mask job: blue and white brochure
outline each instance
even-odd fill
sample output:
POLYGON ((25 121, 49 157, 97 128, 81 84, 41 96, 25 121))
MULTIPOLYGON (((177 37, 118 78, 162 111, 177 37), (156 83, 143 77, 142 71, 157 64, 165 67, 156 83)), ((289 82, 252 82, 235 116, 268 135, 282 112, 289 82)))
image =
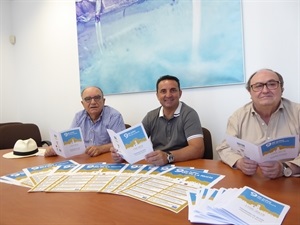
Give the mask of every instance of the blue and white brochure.
POLYGON ((258 146, 254 144, 238 138, 237 137, 229 136, 226 137, 226 140, 229 146, 237 153, 241 155, 259 163, 269 161, 276 161, 280 160, 293 159, 298 156, 299 148, 299 137, 295 135, 294 136, 282 137, 276 139, 270 140, 258 146))
POLYGON ((51 130, 50 133, 50 138, 52 145, 53 148, 57 155, 59 155, 65 158, 68 158, 77 155, 83 154, 85 151, 85 146, 82 134, 80 127, 76 127, 65 131, 59 132, 58 132, 51 130))
POLYGON ((227 224, 250 225, 281 225, 290 207, 290 206, 275 200, 245 185, 243 188, 219 188, 221 189, 202 188, 197 191, 187 191, 189 207, 189 220, 193 223, 218 224, 227 224))
POLYGON ((245 186, 228 199, 228 201, 222 205, 219 209, 223 210, 224 214, 229 220, 235 224, 267 224, 280 225, 284 218, 290 208, 290 206, 279 202, 260 193, 253 189, 249 187, 245 186))
POLYGON ((151 142, 146 133, 142 124, 143 123, 140 123, 136 125, 129 128, 118 133, 115 133, 113 130, 107 129, 109 135, 111 139, 111 141, 114 147, 122 157, 124 159, 129 163, 132 164, 144 159, 146 154, 147 154, 153 151, 153 147, 151 142))

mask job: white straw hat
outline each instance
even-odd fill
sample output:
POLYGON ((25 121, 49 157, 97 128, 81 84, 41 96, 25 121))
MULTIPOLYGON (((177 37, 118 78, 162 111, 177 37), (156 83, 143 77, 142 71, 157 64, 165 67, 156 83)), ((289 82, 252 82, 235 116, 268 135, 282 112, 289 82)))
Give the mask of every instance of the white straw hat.
POLYGON ((30 138, 26 140, 18 140, 15 144, 12 152, 7 153, 2 156, 5 158, 20 158, 34 156, 38 154, 39 152, 39 150, 35 141, 31 138, 30 138))

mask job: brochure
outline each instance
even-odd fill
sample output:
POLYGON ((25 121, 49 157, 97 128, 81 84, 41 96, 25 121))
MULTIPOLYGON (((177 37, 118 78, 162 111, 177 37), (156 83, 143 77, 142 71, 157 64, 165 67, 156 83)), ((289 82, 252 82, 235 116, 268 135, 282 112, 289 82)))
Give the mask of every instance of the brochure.
POLYGON ((222 212, 222 215, 229 221, 237 221, 233 224, 276 224, 280 225, 284 218, 290 208, 290 206, 283 203, 277 201, 264 195, 249 187, 246 186, 234 192, 228 196, 227 200, 215 205, 214 207, 217 208, 219 213, 222 212))
POLYGON ((16 185, 24 187, 29 187, 29 188, 34 186, 34 184, 32 182, 23 170, 21 171, 20 171, 10 174, 0 177, 0 182, 16 185))
MULTIPOLYGON (((0 182, 26 187, 31 189, 27 192, 33 193, 40 192, 94 192, 115 194, 122 195, 140 200, 147 203, 178 213, 188 205, 187 190, 194 193, 198 190, 207 189, 217 182, 221 180, 223 175, 211 174, 206 170, 189 167, 177 167, 173 165, 158 166, 138 164, 116 163, 97 162, 84 164, 79 164, 75 161, 71 160, 57 162, 35 166, 25 168, 16 173, 0 177, 0 182)), ((198 220, 199 214, 196 207, 193 215, 191 211, 191 218, 198 220)), ((197 201, 194 205, 197 206, 197 201)))
POLYGON ((255 161, 259 163, 269 161, 276 161, 280 160, 296 158, 298 154, 299 148, 299 138, 295 135, 293 136, 283 137, 276 139, 271 140, 264 143, 258 146, 244 140, 231 136, 226 136, 226 140, 230 147, 239 154, 250 159, 255 161))
POLYGON ((147 135, 141 122, 138 124, 129 128, 118 133, 116 133, 113 131, 109 129, 107 129, 109 135, 113 144, 114 148, 118 150, 118 152, 128 163, 133 164, 139 161, 144 159, 145 155, 153 151, 153 149, 152 144, 147 135))
POLYGON ((57 155, 59 155, 65 158, 68 158, 77 155, 83 154, 85 151, 85 145, 83 139, 82 133, 80 127, 76 127, 78 128, 73 128, 65 131, 59 132, 58 132, 51 130, 50 133, 50 138, 52 145, 53 148, 57 155))
POLYGON ((53 186, 58 183, 63 179, 63 177, 67 175, 67 174, 71 174, 72 170, 76 169, 76 168, 81 165, 78 164, 63 164, 56 167, 47 174, 32 188, 27 192, 40 192, 45 191, 45 192, 53 186))
POLYGON ((176 180, 179 184, 183 184, 187 186, 196 188, 207 187, 212 187, 226 176, 223 175, 210 173, 209 174, 207 170, 199 169, 194 169, 186 167, 175 167, 159 175, 162 176, 166 179, 176 179, 176 180))
POLYGON ((56 167, 58 167, 62 165, 78 165, 78 163, 72 160, 67 160, 65 161, 57 162, 48 164, 44 164, 39 166, 35 166, 26 168, 23 169, 24 172, 34 185, 38 184, 44 177, 48 175, 51 171, 56 170, 56 167))
POLYGON ((230 188, 228 189, 222 188, 218 190, 216 189, 203 188, 196 191, 188 191, 189 219, 191 223, 219 224, 224 224, 255 225, 264 224, 280 225, 290 208, 290 206, 275 200, 245 185, 243 188, 230 188))

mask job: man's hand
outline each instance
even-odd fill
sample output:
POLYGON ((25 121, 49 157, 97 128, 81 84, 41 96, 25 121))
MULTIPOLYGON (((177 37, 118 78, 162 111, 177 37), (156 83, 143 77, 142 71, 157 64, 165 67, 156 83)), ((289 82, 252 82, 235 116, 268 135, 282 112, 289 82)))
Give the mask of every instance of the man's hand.
POLYGON ((263 175, 268 178, 273 179, 283 176, 282 170, 283 172, 283 167, 281 163, 277 161, 270 161, 268 162, 264 162, 259 164, 259 166, 263 175))
POLYGON ((47 146, 44 154, 45 157, 56 156, 57 156, 57 155, 53 149, 52 146, 48 146, 48 148, 47 146))
POLYGON ((111 147, 110 150, 113 161, 117 163, 121 163, 125 161, 124 160, 114 147, 111 147))
POLYGON ((167 158, 167 154, 164 152, 160 150, 156 150, 150 153, 145 156, 145 159, 147 162, 156 166, 162 166, 167 164, 168 163, 167 158))
POLYGON ((252 175, 255 174, 258 166, 257 162, 254 161, 246 158, 243 158, 239 159, 236 163, 236 167, 241 170, 244 174, 248 175, 252 175))
POLYGON ((85 153, 92 157, 98 156, 104 153, 109 152, 111 147, 112 147, 112 144, 110 143, 107 144, 94 146, 91 146, 87 147, 85 153))
POLYGON ((85 153, 90 156, 93 157, 97 156, 101 154, 102 154, 101 147, 102 146, 90 146, 86 148, 85 153))

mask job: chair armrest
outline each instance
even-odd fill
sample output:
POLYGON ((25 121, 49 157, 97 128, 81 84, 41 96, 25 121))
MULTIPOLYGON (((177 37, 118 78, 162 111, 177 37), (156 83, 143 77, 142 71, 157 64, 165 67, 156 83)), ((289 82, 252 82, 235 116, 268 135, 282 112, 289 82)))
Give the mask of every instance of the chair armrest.
POLYGON ((51 142, 47 140, 43 140, 45 141, 41 141, 42 146, 45 145, 51 146, 51 142))

